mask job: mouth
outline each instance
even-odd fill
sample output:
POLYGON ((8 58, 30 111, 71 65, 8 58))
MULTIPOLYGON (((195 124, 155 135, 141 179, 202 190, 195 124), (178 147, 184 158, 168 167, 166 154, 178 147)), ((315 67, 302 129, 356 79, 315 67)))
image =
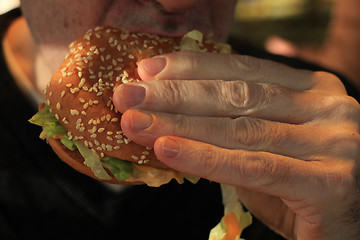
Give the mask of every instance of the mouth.
POLYGON ((107 25, 111 25, 134 32, 145 32, 162 36, 175 37, 181 37, 185 34, 195 29, 200 31, 207 36, 212 36, 212 28, 207 24, 208 14, 206 10, 198 8, 189 9, 188 11, 173 13, 175 12, 167 12, 160 3, 150 0, 139 0, 131 3, 133 4, 133 10, 131 13, 123 11, 115 5, 111 9, 115 12, 108 13, 108 17, 106 20, 107 25), (123 16, 120 21, 119 16, 123 16))

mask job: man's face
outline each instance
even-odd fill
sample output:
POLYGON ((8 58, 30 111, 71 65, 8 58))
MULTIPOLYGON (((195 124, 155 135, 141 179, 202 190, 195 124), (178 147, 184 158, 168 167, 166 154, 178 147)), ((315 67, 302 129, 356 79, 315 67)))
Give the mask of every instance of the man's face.
POLYGON ((115 26, 133 31, 142 32, 146 32, 169 36, 181 36, 185 33, 194 29, 198 29, 207 35, 211 35, 216 39, 220 41, 225 41, 229 31, 232 20, 233 11, 236 0, 149 0, 33 0, 22 0, 21 3, 23 13, 27 20, 36 42, 40 47, 41 51, 47 55, 48 61, 54 62, 55 66, 60 63, 67 50, 67 45, 88 29, 101 25, 108 25, 115 26))

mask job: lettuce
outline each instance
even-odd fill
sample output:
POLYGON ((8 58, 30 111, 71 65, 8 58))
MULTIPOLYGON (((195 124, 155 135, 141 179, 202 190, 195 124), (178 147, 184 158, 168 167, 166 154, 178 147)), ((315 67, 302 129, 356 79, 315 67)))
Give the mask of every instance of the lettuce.
POLYGON ((60 139, 65 136, 66 136, 67 130, 60 124, 51 111, 49 106, 45 105, 42 110, 41 110, 37 113, 30 119, 29 120, 30 123, 43 127, 43 130, 40 136, 41 139, 50 138, 55 138, 60 139))
POLYGON ((107 180, 112 180, 111 176, 107 173, 102 164, 100 156, 95 152, 91 150, 78 141, 74 141, 75 144, 80 153, 84 158, 85 159, 84 164, 90 168, 94 174, 94 175, 100 179, 107 180))
MULTIPOLYGON (((43 127, 43 130, 40 136, 41 139, 50 138, 60 139, 61 143, 69 149, 73 151, 78 149, 80 153, 84 158, 84 164, 90 168, 93 171, 94 175, 100 179, 106 180, 110 180, 111 176, 107 173, 102 164, 100 156, 82 144, 81 142, 69 140, 66 135, 67 131, 58 121, 52 112, 48 105, 43 105, 45 106, 28 121, 31 123, 43 127)), ((127 176, 128 171, 122 176, 127 176)))
POLYGON ((126 180, 127 179, 133 174, 133 163, 128 161, 126 161, 111 157, 104 157, 101 161, 110 171, 117 180, 122 181, 126 180))
POLYGON ((69 138, 64 137, 62 138, 60 139, 62 140, 60 140, 63 145, 66 146, 69 150, 74 151, 78 148, 76 146, 74 142, 74 141, 67 139, 69 138))

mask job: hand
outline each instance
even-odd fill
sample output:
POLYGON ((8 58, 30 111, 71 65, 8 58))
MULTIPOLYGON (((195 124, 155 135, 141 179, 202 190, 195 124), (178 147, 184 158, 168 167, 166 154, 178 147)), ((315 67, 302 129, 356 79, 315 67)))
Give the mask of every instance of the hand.
POLYGON ((153 146, 158 158, 170 167, 185 173, 236 186, 241 200, 252 213, 272 228, 288 238, 309 240, 318 239, 357 239, 360 235, 360 170, 359 153, 360 149, 359 122, 360 110, 359 105, 353 98, 349 97, 340 81, 334 75, 324 72, 315 72, 293 69, 280 64, 247 56, 190 52, 180 52, 144 60, 139 63, 139 73, 144 82, 122 85, 114 92, 114 104, 123 115, 121 125, 125 134, 135 142, 148 146, 153 146))

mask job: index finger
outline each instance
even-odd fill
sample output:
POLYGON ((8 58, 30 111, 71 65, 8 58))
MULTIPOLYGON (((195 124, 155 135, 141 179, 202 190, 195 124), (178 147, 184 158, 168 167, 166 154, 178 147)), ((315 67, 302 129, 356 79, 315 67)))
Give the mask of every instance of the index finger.
POLYGON ((167 79, 176 80, 200 80, 204 79, 211 80, 219 79, 224 80, 239 80, 244 81, 265 83, 278 84, 284 87, 296 90, 306 90, 315 85, 313 76, 313 72, 305 70, 295 69, 282 64, 267 60, 255 58, 251 56, 232 54, 217 54, 205 52, 181 51, 183 52, 172 53, 145 59, 139 62, 138 68, 138 72, 141 78, 146 81, 151 80, 163 80, 167 79))

